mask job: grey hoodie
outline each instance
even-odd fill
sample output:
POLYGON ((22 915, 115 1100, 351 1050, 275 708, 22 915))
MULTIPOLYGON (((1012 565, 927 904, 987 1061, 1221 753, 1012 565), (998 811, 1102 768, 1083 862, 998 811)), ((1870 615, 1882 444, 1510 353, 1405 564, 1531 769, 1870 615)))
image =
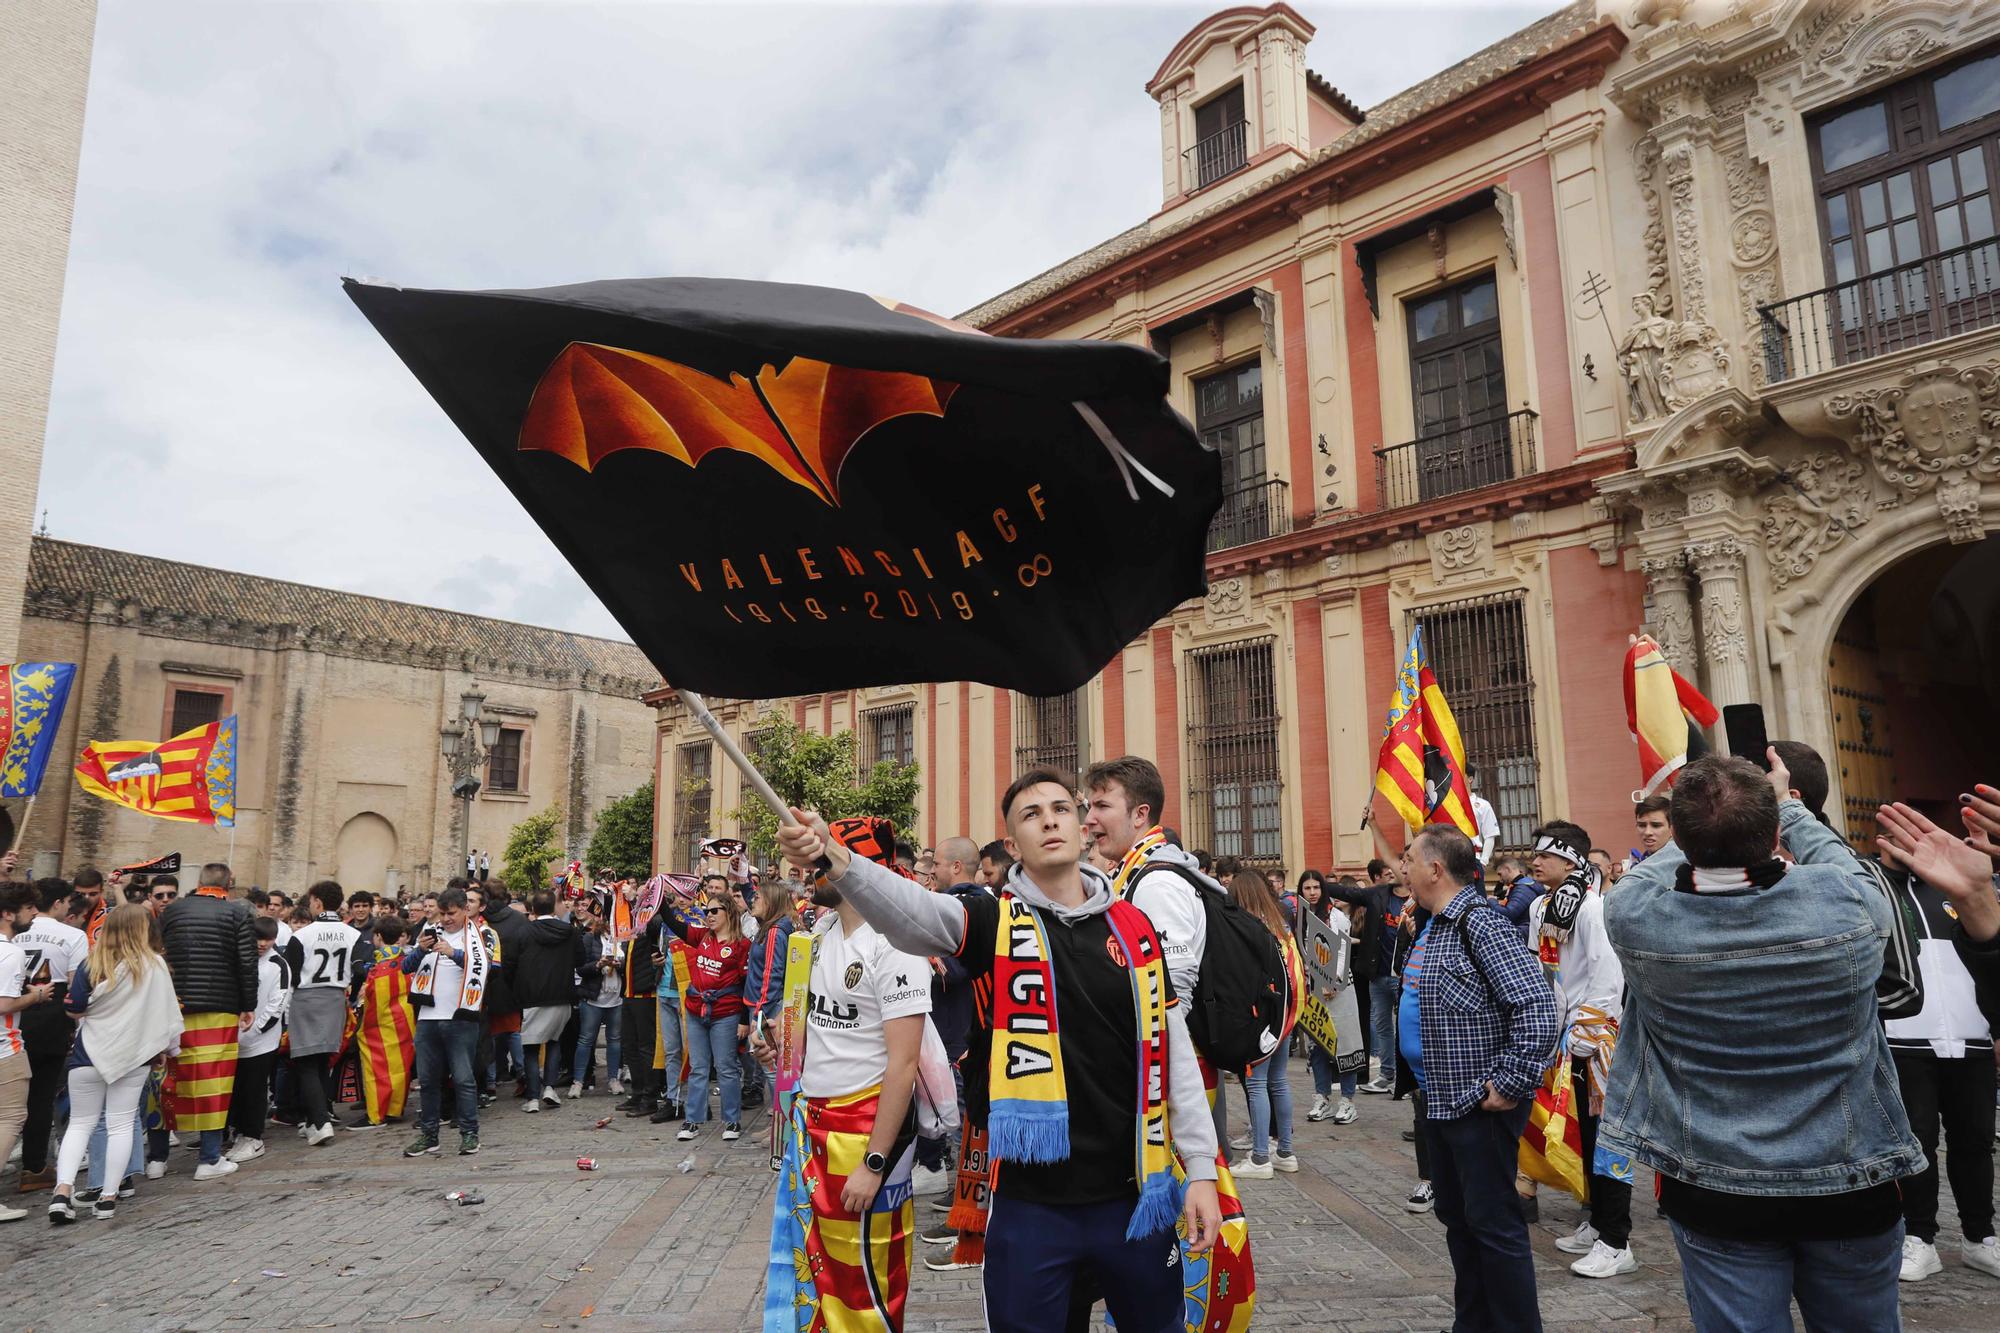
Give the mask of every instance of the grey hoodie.
MULTIPOLYGON (((963 943, 967 919, 964 905, 952 895, 932 893, 863 857, 850 856, 848 869, 829 881, 894 948, 918 955, 956 954, 963 943)), ((1182 1005, 1167 1010, 1168 1129, 1190 1180, 1215 1180, 1218 1144, 1192 1042, 1189 1038, 1182 1005)), ((1009 876, 1005 891, 1064 922, 1072 922, 1105 913, 1114 901, 1109 878, 1091 866, 1081 866, 1087 897, 1076 908, 1058 905, 1016 864, 1009 876)))

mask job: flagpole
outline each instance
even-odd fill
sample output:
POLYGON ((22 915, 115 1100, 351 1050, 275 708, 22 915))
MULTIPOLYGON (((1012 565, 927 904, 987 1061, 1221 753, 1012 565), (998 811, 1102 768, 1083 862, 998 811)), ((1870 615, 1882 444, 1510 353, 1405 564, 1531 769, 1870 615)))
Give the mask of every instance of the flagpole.
POLYGON ((738 770, 754 791, 775 813, 781 825, 792 825, 798 822, 791 814, 788 804, 781 799, 765 777, 725 731, 711 713, 702 695, 686 689, 677 689, 678 696, 686 702, 694 718, 721 748, 725 756, 738 770))
POLYGON ((228 850, 225 859, 234 871, 234 849, 236 833, 236 823, 232 820, 229 830, 228 850))
POLYGON ((6 850, 13 851, 22 845, 25 839, 25 831, 30 819, 38 793, 27 796, 21 818, 14 827, 12 840, 6 850))

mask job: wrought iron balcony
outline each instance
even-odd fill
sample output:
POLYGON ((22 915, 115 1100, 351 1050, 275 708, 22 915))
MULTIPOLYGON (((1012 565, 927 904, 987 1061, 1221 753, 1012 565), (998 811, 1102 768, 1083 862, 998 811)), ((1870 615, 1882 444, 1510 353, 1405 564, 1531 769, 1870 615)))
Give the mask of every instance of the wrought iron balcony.
POLYGON ((1187 176, 1193 180, 1193 188, 1199 189, 1244 168, 1248 163, 1247 121, 1238 121, 1199 141, 1183 154, 1187 176))
POLYGON ((1206 550, 1213 552, 1244 545, 1290 531, 1290 516, 1287 498, 1287 481, 1273 478, 1262 481, 1225 494, 1223 505, 1214 518, 1208 532, 1206 550))
POLYGON ((1772 385, 2000 323, 2000 241, 1989 239, 1759 308, 1766 379, 1772 385))
POLYGON ((1497 417, 1374 451, 1377 465, 1378 502, 1382 509, 1398 508, 1488 486, 1537 471, 1536 412, 1524 408, 1504 417, 1497 417))

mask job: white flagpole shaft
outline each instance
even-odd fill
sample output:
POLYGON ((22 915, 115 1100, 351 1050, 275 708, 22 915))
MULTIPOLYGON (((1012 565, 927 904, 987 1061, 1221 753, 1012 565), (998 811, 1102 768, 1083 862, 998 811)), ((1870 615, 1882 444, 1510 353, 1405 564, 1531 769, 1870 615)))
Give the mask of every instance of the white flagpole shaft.
POLYGON ((234 849, 236 834, 236 827, 233 821, 229 830, 228 850, 226 856, 226 861, 230 864, 233 872, 234 866, 234 849))
POLYGON ((31 794, 26 800, 21 818, 14 828, 12 843, 7 850, 12 851, 22 846, 25 839, 25 831, 31 818, 37 794, 31 794))
POLYGON ((677 693, 686 702, 693 716, 721 748, 726 757, 735 766, 752 789, 776 814, 781 825, 797 824, 787 805, 778 795, 767 780, 723 729, 714 717, 700 694, 680 688, 677 693))

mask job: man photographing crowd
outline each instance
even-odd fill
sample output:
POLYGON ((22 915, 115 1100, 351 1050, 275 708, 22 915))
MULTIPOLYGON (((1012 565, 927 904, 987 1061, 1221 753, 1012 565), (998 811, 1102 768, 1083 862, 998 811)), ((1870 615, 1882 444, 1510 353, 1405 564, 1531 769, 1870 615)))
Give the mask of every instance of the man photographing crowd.
POLYGON ((996 898, 935 894, 837 845, 819 815, 801 811, 777 835, 786 858, 803 870, 827 858, 829 883, 892 947, 914 955, 956 954, 970 976, 994 979, 989 1136, 1000 1165, 987 1228, 984 1292, 988 1325, 998 1333, 1042 1333, 1064 1326, 1074 1283, 1094 1280, 1119 1327, 1149 1333, 1182 1325, 1181 1261, 1171 1233, 1178 1214, 1186 1217, 1189 1251, 1206 1251, 1220 1230, 1214 1135, 1191 1042, 1164 962, 1162 942, 1143 912, 1114 894, 1108 877, 1084 865, 1080 810, 1067 776, 1035 767, 1014 780, 1001 800, 1009 853, 1020 860, 996 898), (1184 1202, 1175 1183, 1173 1154, 1178 1153, 1187 1175, 1184 1202))

